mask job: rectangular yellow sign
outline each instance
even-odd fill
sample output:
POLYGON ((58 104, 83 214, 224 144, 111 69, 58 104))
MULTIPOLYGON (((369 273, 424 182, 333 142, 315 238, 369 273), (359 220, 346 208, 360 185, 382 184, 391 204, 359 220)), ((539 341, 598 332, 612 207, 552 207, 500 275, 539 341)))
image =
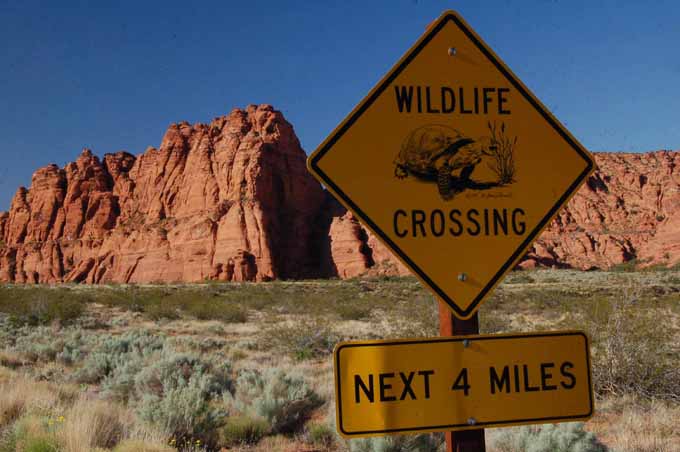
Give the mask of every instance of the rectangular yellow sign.
POLYGON ((471 429, 475 428, 581 420, 589 418, 593 412, 593 401, 588 337, 581 331, 472 336, 441 338, 346 342, 338 344, 334 352, 338 431, 345 437, 372 436, 397 433, 471 429))

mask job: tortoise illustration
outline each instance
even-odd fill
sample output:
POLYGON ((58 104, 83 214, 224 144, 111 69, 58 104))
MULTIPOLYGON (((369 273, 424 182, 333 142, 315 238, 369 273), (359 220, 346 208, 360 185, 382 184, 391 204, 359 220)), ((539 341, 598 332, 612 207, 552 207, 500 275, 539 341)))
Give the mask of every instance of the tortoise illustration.
POLYGON ((484 151, 472 145, 476 141, 464 136, 459 132, 451 127, 439 125, 428 125, 416 129, 407 136, 395 161, 395 176, 402 179, 410 175, 424 181, 433 182, 437 184, 440 196, 445 199, 450 199, 454 193, 456 187, 463 187, 470 177, 475 167, 481 160, 484 151), (454 177, 453 172, 461 170, 458 177, 454 177))

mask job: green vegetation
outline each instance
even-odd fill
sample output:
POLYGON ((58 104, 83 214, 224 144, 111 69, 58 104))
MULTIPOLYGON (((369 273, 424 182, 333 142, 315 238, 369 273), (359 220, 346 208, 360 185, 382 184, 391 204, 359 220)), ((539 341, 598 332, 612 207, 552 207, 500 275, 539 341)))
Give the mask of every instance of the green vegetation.
POLYGON ((307 427, 306 438, 306 442, 324 450, 330 449, 336 441, 336 432, 334 427, 327 424, 317 423, 310 423, 307 427))
POLYGON ((680 401, 680 361, 673 343, 673 328, 659 327, 659 314, 656 310, 642 311, 631 302, 612 299, 605 299, 591 307, 592 311, 578 322, 584 326, 593 342, 593 374, 596 392, 601 395, 611 395, 620 396, 625 394, 640 395, 648 398, 673 399, 680 401))
POLYGON ((268 349, 277 351, 284 354, 289 354, 297 360, 316 359, 329 355, 332 351, 336 343, 340 341, 341 337, 333 331, 329 324, 320 319, 316 319, 313 321, 304 321, 296 323, 274 325, 264 331, 261 340, 262 344, 268 349))
POLYGON ((46 325, 56 321, 67 324, 72 323, 82 315, 86 304, 90 299, 88 295, 83 293, 72 293, 66 290, 60 289, 36 288, 30 287, 19 289, 0 287, 0 312, 8 314, 8 320, 17 325, 27 325, 31 326, 46 325))
POLYGON ((499 452, 605 452, 609 450, 597 440, 594 434, 585 431, 582 423, 566 423, 557 425, 551 424, 536 426, 526 426, 503 430, 497 435, 491 438, 492 448, 499 452))
POLYGON ((631 260, 624 262, 620 264, 613 265, 608 271, 615 272, 635 272, 640 264, 636 259, 631 259, 631 260))
POLYGON ((530 275, 523 271, 524 272, 518 272, 512 273, 506 278, 505 283, 508 284, 530 284, 536 281, 530 275))
POLYGON ((443 434, 418 434, 420 435, 407 436, 403 435, 397 436, 375 437, 371 438, 350 440, 349 445, 350 452, 439 452, 444 442, 443 434))
MULTIPOLYGON (((166 286, 1 286, 0 296, 0 452, 15 450, 91 451, 217 451, 224 447, 230 450, 433 451, 440 449, 443 435, 413 435, 346 441, 335 434, 331 352, 340 340, 436 336, 439 310, 431 295, 412 278, 383 278, 342 281, 275 282, 263 284, 210 284, 166 286)), ((676 427, 680 415, 680 272, 668 270, 636 272, 529 271, 512 273, 480 310, 481 331, 490 333, 566 329, 586 329, 592 341, 593 375, 598 401, 594 423, 490 430, 487 451, 512 452, 523 450, 601 451, 593 434, 607 433, 602 437, 613 451, 669 450, 680 441, 676 427)))
POLYGON ((337 308, 337 312, 341 320, 364 320, 369 318, 372 311, 372 307, 364 302, 360 303, 354 302, 352 300, 348 300, 348 302, 341 304, 337 308))
POLYGON ((220 443, 226 446, 234 446, 255 444, 265 437, 269 431, 269 424, 266 420, 258 418, 251 418, 243 416, 232 416, 227 420, 225 425, 220 429, 219 433, 220 443))
POLYGON ((265 419, 270 423, 272 433, 293 433, 300 430, 315 409, 322 405, 323 401, 307 383, 301 375, 296 373, 287 373, 280 369, 274 368, 268 368, 263 371, 253 370, 243 370, 237 378, 235 396, 225 392, 225 402, 232 411, 254 418, 265 419))

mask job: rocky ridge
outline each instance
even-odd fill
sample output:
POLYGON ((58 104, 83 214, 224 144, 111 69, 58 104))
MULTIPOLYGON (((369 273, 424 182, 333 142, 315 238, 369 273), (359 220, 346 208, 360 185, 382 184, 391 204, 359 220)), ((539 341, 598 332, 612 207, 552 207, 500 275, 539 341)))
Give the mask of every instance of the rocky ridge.
MULTIPOLYGON (((268 105, 249 106, 204 124, 176 123, 169 127, 158 148, 149 148, 137 157, 125 152, 107 154, 101 160, 86 148, 76 161, 61 168, 51 164, 34 172, 30 188, 18 188, 8 212, 0 212, 0 282, 45 283, 70 282, 97 283, 190 282, 209 280, 234 281, 336 277, 347 278, 365 274, 409 274, 406 268, 369 232, 308 174, 305 164, 306 156, 293 130, 281 113, 268 105)), ((680 152, 661 151, 643 154, 597 153, 596 158, 599 168, 545 232, 520 264, 524 268, 542 266, 586 269, 603 268, 633 260, 645 265, 678 263, 680 255, 680 152)))

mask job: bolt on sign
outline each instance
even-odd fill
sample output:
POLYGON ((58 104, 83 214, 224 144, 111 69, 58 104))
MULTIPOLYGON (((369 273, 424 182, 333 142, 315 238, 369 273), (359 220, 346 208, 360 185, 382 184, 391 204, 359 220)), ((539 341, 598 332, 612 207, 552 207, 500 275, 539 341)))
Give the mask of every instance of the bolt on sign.
POLYGON ((459 317, 465 319, 473 315, 485 297, 518 262, 539 234, 596 167, 592 157, 481 39, 456 12, 446 12, 439 18, 308 159, 308 169, 459 317))
POLYGON ((593 412, 593 396, 590 371, 589 341, 583 332, 564 332, 454 337, 443 338, 348 342, 339 344, 334 351, 338 431, 346 438, 411 432, 455 430, 589 419, 593 412))

